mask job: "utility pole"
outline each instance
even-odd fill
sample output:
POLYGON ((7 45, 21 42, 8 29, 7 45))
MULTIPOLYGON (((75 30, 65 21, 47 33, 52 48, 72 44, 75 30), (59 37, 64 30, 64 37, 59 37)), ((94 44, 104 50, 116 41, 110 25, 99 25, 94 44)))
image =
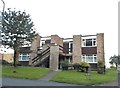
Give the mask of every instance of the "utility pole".
POLYGON ((3 11, 4 13, 5 6, 5 2, 2 0, 1 0, 3 4, 3 11))
MULTIPOLYGON (((119 35, 120 31, 120 0, 118 3, 118 55, 120 55, 120 33, 119 35)), ((120 88, 120 61, 117 68, 119 69, 117 69, 118 71, 118 87, 120 88)), ((120 59, 119 56, 118 58, 120 59)))
MULTIPOLYGON (((0 33, 2 32, 1 29, 3 28, 2 24, 3 20, 3 16, 5 7, 5 2, 2 0, 1 0, 3 4, 3 9, 1 13, 0 13, 2 16, 0 20, 0 33)), ((2 45, 1 34, 0 37, 0 48, 2 45)))

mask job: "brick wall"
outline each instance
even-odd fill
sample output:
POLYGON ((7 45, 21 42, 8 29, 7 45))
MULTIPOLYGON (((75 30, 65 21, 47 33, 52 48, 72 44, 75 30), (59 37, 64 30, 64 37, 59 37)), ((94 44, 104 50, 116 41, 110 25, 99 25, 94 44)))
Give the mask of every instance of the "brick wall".
POLYGON ((98 33, 97 36, 97 56, 98 60, 103 60, 101 61, 105 62, 104 55, 104 33, 98 33))
POLYGON ((57 35, 51 35, 51 43, 55 43, 59 45, 63 46, 63 38, 61 38, 57 35))
POLYGON ((59 46, 57 45, 51 45, 50 50, 50 63, 49 61, 50 65, 50 68, 54 70, 58 70, 59 60, 59 46))
POLYGON ((33 64, 31 62, 33 58, 37 56, 38 49, 40 46, 40 39, 41 39, 39 35, 37 35, 32 42, 30 49, 31 52, 30 55, 29 65, 33 64))
POLYGON ((82 35, 74 35, 73 38, 73 63, 77 63, 81 62, 82 49, 81 36, 82 35))

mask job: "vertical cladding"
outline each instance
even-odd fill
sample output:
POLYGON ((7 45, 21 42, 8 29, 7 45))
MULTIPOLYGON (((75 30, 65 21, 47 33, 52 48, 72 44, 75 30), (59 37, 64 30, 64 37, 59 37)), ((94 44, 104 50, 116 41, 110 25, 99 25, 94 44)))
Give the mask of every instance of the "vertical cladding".
POLYGON ((73 38, 73 63, 79 63, 81 60, 82 50, 81 39, 81 35, 74 35, 73 38))
POLYGON ((29 65, 32 65, 32 63, 31 63, 33 58, 37 56, 37 52, 39 47, 40 47, 40 39, 41 39, 39 35, 37 35, 32 42, 30 49, 31 52, 30 55, 29 65))
POLYGON ((49 63, 50 66, 49 67, 53 70, 58 70, 58 67, 59 63, 58 65, 59 61, 59 46, 57 45, 51 45, 50 50, 50 63, 49 61, 50 65, 49 63))
POLYGON ((104 62, 105 62, 104 55, 104 33, 98 33, 97 36, 97 54, 98 62, 100 60, 104 62))

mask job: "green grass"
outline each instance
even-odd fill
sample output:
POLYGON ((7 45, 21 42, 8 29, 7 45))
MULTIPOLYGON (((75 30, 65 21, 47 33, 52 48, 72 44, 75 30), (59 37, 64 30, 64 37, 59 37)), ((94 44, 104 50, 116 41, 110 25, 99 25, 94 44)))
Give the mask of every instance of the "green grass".
POLYGON ((7 66, 2 66, 2 76, 5 77, 21 78, 26 79, 37 79, 41 78, 46 75, 50 72, 52 71, 49 69, 40 68, 32 67, 24 67, 22 66, 14 68, 15 67, 7 66), (16 73, 13 73, 13 71, 16 71, 16 73))
POLYGON ((2 77, 2 67, 0 63, 0 77, 2 77))
POLYGON ((54 79, 50 80, 53 81, 65 83, 77 84, 84 85, 94 85, 104 83, 110 82, 114 80, 117 80, 117 71, 114 69, 111 69, 107 70, 105 75, 103 74, 97 74, 97 72, 96 71, 92 71, 91 80, 86 79, 86 73, 79 72, 75 71, 62 71, 52 78, 54 79))

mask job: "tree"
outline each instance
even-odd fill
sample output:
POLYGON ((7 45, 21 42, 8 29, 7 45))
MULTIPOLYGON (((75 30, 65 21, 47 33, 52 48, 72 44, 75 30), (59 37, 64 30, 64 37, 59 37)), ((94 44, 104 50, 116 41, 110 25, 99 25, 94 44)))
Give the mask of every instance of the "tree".
POLYGON ((15 68, 16 66, 16 59, 18 59, 18 51, 20 47, 24 45, 28 45, 31 44, 31 43, 33 39, 36 35, 35 29, 32 27, 34 27, 33 22, 32 22, 29 14, 26 14, 25 10, 24 12, 19 11, 15 11, 15 9, 13 10, 9 9, 6 11, 2 12, 3 19, 2 20, 2 34, 1 32, 2 38, 2 45, 6 46, 10 46, 9 47, 14 49, 14 62, 13 64, 15 68))
POLYGON ((116 56, 116 55, 110 57, 110 62, 108 63, 115 64, 117 69, 118 64, 120 64, 120 55, 116 56))

